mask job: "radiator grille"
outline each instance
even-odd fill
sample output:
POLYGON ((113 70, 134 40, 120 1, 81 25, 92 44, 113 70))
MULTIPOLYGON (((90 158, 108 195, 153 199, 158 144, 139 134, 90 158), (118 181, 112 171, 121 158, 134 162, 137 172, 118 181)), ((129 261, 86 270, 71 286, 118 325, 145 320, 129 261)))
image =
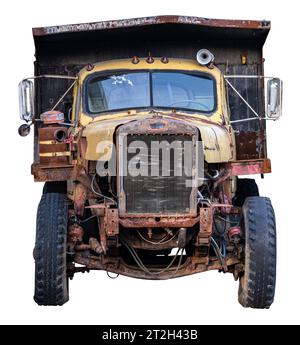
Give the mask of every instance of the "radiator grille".
POLYGON ((123 153, 127 154, 127 160, 124 161, 123 169, 125 169, 134 157, 138 153, 140 161, 139 169, 143 165, 145 171, 147 166, 148 176, 141 176, 141 174, 134 176, 128 175, 123 177, 123 191, 126 199, 125 208, 127 214, 139 214, 144 213, 161 215, 164 214, 185 214, 191 212, 191 198, 192 188, 185 185, 188 177, 183 166, 183 154, 178 154, 180 150, 183 153, 184 142, 193 140, 191 135, 157 134, 150 135, 127 135, 127 146, 123 146, 123 153), (159 158, 156 154, 151 156, 150 148, 153 141, 158 143, 167 142, 170 146, 169 152, 170 156, 168 173, 162 171, 163 163, 165 159, 160 149, 159 158), (134 144, 138 141, 144 143, 148 150, 137 151, 131 154, 127 150, 128 147, 134 148, 139 146, 139 144, 134 144), (155 169, 159 172, 158 176, 151 176, 151 169, 155 169), (174 148, 174 141, 177 141, 175 151, 174 148), (176 176, 180 170, 182 176, 176 176))

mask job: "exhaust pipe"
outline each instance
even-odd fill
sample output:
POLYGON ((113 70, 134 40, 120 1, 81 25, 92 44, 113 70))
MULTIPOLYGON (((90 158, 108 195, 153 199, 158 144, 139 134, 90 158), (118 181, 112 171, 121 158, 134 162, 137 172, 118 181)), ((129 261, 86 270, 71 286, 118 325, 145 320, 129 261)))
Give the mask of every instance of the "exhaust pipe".
POLYGON ((54 133, 54 137, 56 141, 60 142, 64 142, 67 136, 67 134, 65 130, 60 129, 58 130, 54 133))

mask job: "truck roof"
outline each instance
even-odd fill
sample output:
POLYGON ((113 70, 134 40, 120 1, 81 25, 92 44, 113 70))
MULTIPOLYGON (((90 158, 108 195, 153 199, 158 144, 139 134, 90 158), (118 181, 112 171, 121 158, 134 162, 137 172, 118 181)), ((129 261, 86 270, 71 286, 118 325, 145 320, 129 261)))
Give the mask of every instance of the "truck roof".
POLYGON ((99 31, 116 30, 132 28, 150 27, 169 24, 170 28, 173 26, 183 26, 187 29, 192 29, 195 33, 199 32, 200 33, 206 30, 207 34, 220 36, 220 35, 224 34, 228 37, 228 29, 230 29, 230 35, 239 38, 256 38, 264 41, 270 29, 270 21, 262 20, 239 20, 217 19, 212 19, 200 17, 173 15, 166 15, 164 16, 156 16, 127 19, 102 21, 98 22, 63 25, 61 25, 33 28, 33 34, 35 37, 42 36, 46 36, 60 34, 60 35, 74 33, 78 33, 92 31, 99 31))
POLYGON ((33 28, 33 32, 37 61, 59 65, 63 63, 68 65, 73 63, 74 65, 98 62, 113 59, 125 58, 136 55, 141 56, 146 56, 150 53, 156 56, 164 56, 183 58, 194 58, 196 52, 202 48, 207 48, 215 51, 215 61, 224 62, 224 57, 232 62, 233 51, 249 51, 250 61, 257 63, 263 46, 270 29, 270 21, 214 19, 184 16, 173 16, 169 15, 107 21, 33 28), (251 57, 251 51, 256 51, 256 56, 251 57), (228 50, 230 56, 225 56, 228 50))

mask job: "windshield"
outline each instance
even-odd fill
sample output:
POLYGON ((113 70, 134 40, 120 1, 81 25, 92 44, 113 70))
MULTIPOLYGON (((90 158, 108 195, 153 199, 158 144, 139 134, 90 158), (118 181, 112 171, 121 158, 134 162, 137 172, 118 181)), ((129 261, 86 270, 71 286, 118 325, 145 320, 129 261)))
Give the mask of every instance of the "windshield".
POLYGON ((212 112, 215 108, 215 93, 214 80, 208 76, 181 72, 162 72, 158 71, 152 72, 137 72, 108 75, 94 76, 88 79, 86 86, 86 107, 88 112, 96 114, 99 113, 124 109, 128 109, 152 107, 178 109, 182 109, 207 113, 212 112))

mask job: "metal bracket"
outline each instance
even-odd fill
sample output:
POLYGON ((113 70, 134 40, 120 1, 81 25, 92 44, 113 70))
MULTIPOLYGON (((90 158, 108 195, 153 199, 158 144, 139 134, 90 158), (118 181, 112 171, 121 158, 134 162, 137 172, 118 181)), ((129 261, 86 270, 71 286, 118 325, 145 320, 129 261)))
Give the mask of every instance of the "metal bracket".
POLYGON ((119 224, 118 222, 119 218, 118 213, 118 209, 111 208, 107 208, 105 209, 104 220, 104 225, 106 233, 108 237, 115 236, 119 234, 119 224))
POLYGON ((197 244, 198 246, 202 245, 206 245, 208 246, 210 242, 210 238, 212 234, 212 228, 213 212, 212 207, 207 207, 203 208, 200 208, 200 229, 199 233, 197 237, 197 244))

